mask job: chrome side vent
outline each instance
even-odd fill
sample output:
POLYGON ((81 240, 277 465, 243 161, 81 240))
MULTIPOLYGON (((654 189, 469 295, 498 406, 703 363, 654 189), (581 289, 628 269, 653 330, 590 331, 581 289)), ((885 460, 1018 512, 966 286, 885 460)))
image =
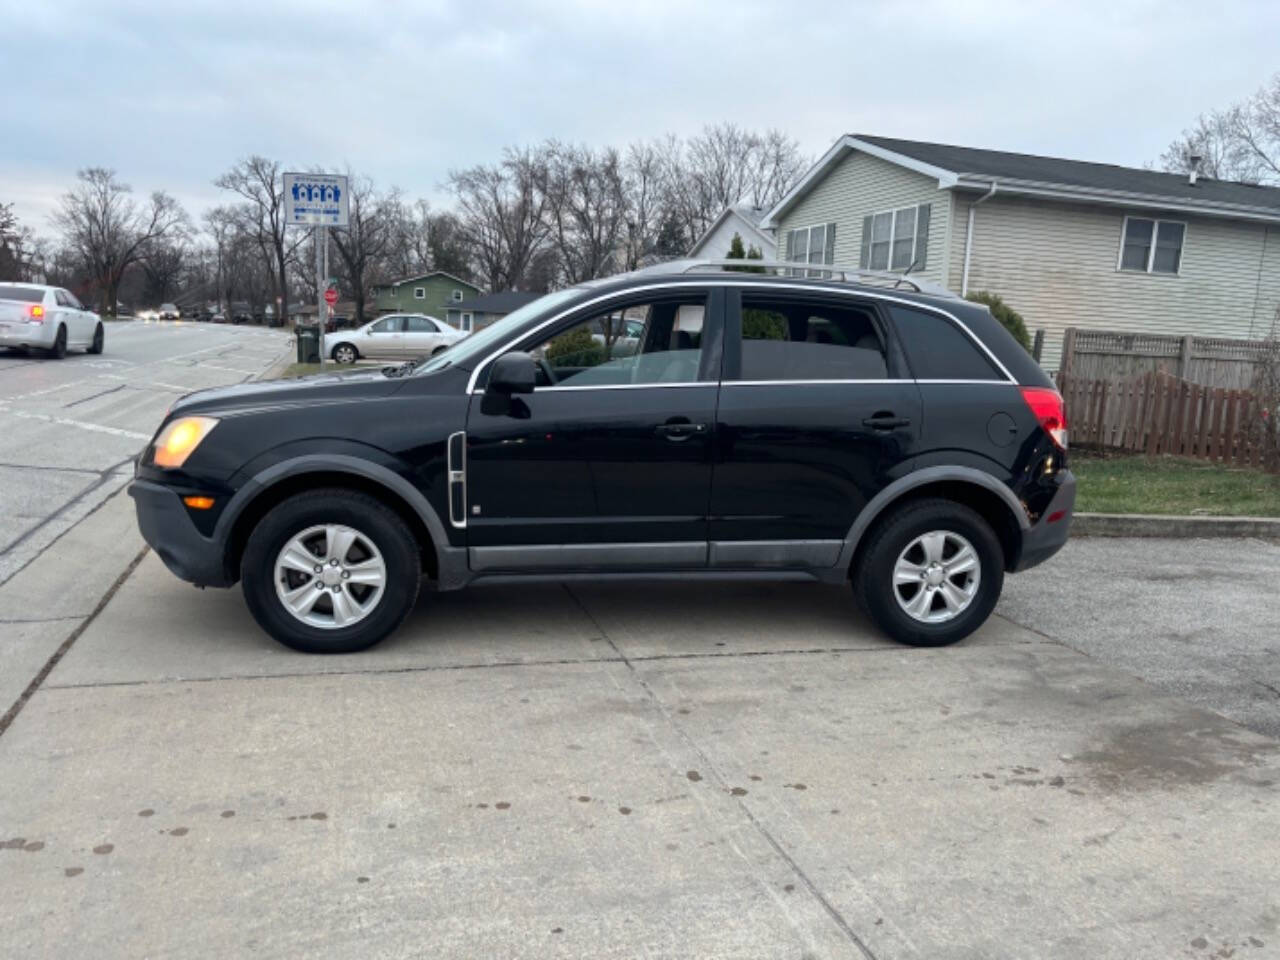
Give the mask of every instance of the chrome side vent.
POLYGON ((461 431, 449 435, 447 442, 447 457, 449 512, 450 523, 453 527, 461 529, 466 527, 466 433, 461 431))

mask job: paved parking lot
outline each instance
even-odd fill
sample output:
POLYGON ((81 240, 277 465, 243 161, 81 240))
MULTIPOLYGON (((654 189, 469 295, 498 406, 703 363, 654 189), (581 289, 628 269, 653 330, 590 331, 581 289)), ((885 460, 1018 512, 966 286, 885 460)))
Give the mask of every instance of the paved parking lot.
MULTIPOLYGON (((10 956, 284 956, 1131 957, 1269 956, 1280 942, 1280 815, 1277 743, 1000 617, 958 648, 914 651, 885 643, 857 616, 846 590, 802 583, 542 584, 427 596, 399 636, 367 653, 343 658, 301 657, 264 639, 235 592, 197 591, 174 580, 147 554, 0 739, 0 923, 10 956)), ((75 536, 107 536, 129 518, 123 496, 85 522, 75 536)))
POLYGON ((848 590, 803 583, 666 582, 495 586, 424 598, 404 630, 376 649, 348 657, 302 657, 263 637, 235 591, 197 591, 171 577, 137 537, 124 467, 179 390, 252 377, 285 347, 280 332, 160 325, 108 339, 111 368, 83 362, 0 369, 0 455, 16 473, 0 494, 7 547, 0 555, 0 711, 17 704, 0 724, 0 948, 5 957, 384 956, 1217 958, 1280 955, 1280 759, 1276 660, 1277 619, 1267 599, 1280 556, 1274 543, 1074 540, 1053 565, 1010 579, 997 618, 957 648, 918 651, 887 644, 855 611, 848 590))

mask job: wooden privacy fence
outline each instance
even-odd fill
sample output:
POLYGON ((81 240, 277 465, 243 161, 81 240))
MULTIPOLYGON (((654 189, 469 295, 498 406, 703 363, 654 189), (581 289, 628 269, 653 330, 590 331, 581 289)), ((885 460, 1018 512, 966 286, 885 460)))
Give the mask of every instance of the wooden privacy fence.
POLYGON ((1091 448, 1177 455, 1242 466, 1257 466, 1263 461, 1259 434, 1252 428, 1260 413, 1258 401, 1249 391, 1205 386, 1164 373, 1147 373, 1119 380, 1059 376, 1064 398, 1071 445, 1091 448))
POLYGON ((1068 328, 1065 335, 1059 369, 1067 376, 1095 380, 1117 381, 1147 373, 1163 372, 1198 384, 1229 389, 1247 390, 1251 388, 1259 365, 1274 355, 1274 345, 1265 340, 1253 340, 1121 332, 1068 328))

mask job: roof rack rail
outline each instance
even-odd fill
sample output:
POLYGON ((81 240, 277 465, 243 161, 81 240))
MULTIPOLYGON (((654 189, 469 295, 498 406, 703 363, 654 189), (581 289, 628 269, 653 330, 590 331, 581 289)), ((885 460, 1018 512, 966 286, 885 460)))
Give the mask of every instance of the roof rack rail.
POLYGON ((706 269, 717 269, 723 272, 768 272, 848 283, 865 283, 893 287, 910 286, 915 292, 956 299, 957 295, 938 284, 910 275, 838 264, 817 264, 801 262, 739 259, 685 259, 658 265, 653 269, 685 274, 706 269))

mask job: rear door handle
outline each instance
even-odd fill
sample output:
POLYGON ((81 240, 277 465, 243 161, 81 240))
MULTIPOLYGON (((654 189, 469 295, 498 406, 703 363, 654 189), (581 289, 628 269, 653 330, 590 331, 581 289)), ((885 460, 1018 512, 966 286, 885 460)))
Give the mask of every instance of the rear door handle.
POLYGON ((686 421, 677 421, 663 424, 658 426, 655 432, 673 442, 682 442, 694 436, 705 434, 707 430, 707 423, 694 423, 686 421))
POLYGON ((886 413, 880 413, 862 420, 862 425, 877 430, 891 430, 909 426, 911 422, 909 418, 899 417, 886 413))

